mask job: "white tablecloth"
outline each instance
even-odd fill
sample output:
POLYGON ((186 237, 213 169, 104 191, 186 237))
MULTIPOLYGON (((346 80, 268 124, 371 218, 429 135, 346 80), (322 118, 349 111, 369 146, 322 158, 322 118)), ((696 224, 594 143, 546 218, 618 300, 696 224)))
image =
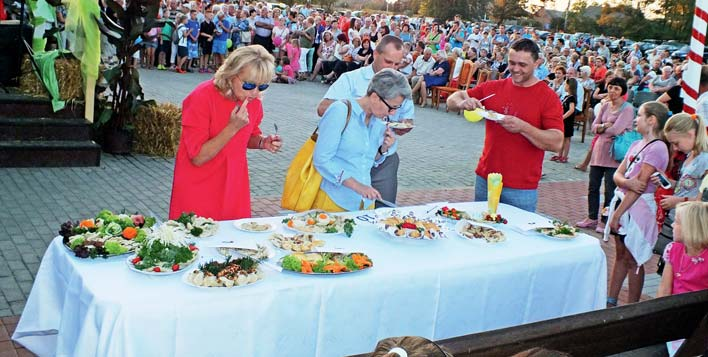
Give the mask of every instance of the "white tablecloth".
MULTIPOLYGON (((124 257, 92 260, 75 258, 56 238, 47 249, 26 306, 13 338, 38 355, 81 356, 339 356, 370 351, 380 339, 393 336, 416 335, 435 340, 500 328, 604 308, 606 293, 606 261, 597 239, 584 235, 570 241, 560 241, 505 228, 507 240, 497 244, 462 239, 453 233, 439 241, 399 241, 388 237, 371 225, 359 221, 351 239, 341 235, 324 237, 327 246, 365 252, 375 263, 369 271, 338 276, 304 276, 267 270, 265 279, 251 286, 228 289, 207 289, 188 286, 181 281, 181 274, 166 276, 148 276, 129 270, 124 257)), ((268 235, 239 232, 230 222, 221 222, 216 237, 200 240, 199 244, 224 240, 267 240, 268 235)), ((500 211, 512 223, 533 220, 541 217, 501 204, 500 211)), ((473 212, 486 210, 486 202, 450 205, 473 212)), ((217 253, 211 247, 200 252, 204 258, 217 253)), ((279 217, 256 220, 277 223, 282 232, 279 217)))

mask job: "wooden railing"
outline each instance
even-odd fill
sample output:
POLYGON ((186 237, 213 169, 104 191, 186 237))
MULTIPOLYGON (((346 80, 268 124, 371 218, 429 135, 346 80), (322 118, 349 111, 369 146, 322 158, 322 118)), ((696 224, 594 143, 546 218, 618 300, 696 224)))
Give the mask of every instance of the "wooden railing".
MULTIPOLYGON (((684 338, 688 339, 676 356, 692 356, 699 355, 708 350, 708 290, 656 299, 638 303, 507 328, 436 341, 440 345, 456 357, 471 356, 510 356, 534 347, 539 347, 569 353, 574 356, 604 356, 684 338)), ((358 357, 368 356, 363 354, 358 357)))

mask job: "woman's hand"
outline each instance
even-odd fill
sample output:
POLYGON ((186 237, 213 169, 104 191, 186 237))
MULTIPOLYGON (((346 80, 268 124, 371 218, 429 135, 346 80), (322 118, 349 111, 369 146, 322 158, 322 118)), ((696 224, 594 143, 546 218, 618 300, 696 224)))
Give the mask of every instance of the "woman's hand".
POLYGON ((357 182, 356 187, 354 190, 364 198, 371 200, 381 199, 382 198, 380 193, 375 189, 373 187, 367 186, 357 182))
POLYGON ((238 131, 249 124, 249 118, 248 113, 247 106, 249 102, 249 99, 245 99, 241 105, 234 108, 231 113, 229 123, 231 125, 238 131))
POLYGON ((272 153, 275 153, 279 151, 282 146, 282 141, 280 136, 278 135, 269 135, 263 138, 263 149, 264 149, 272 153))
POLYGON ((684 201, 684 199, 685 198, 672 195, 662 195, 662 199, 660 200, 660 204, 663 209, 666 210, 672 209, 676 207, 679 203, 684 201))
POLYGON ((647 184, 644 182, 642 182, 636 178, 632 178, 634 179, 629 179, 625 181, 625 188, 634 192, 641 195, 644 191, 646 188, 647 184))
POLYGON ((620 225, 619 222, 620 216, 618 211, 614 211, 613 214, 608 223, 611 230, 611 232, 615 233, 619 232, 620 225))

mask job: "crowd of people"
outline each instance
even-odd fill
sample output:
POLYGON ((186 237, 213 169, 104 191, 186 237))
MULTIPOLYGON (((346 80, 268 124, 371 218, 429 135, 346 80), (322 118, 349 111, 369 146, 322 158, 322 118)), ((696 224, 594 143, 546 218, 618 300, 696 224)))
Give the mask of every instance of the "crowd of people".
MULTIPOLYGON (((642 53, 637 47, 623 56, 609 51, 604 40, 573 40, 569 35, 558 34, 542 39, 530 28, 508 33, 504 26, 464 22, 458 17, 440 24, 382 15, 355 18, 347 11, 338 16, 318 12, 306 4, 297 11, 270 10, 265 4, 240 4, 167 3, 163 16, 177 12, 176 72, 188 71, 196 60, 200 69, 209 72, 212 61, 218 70, 213 78, 199 85, 183 102, 183 129, 176 163, 170 217, 187 210, 218 219, 236 219, 251 215, 246 149, 264 149, 274 153, 280 150, 283 141, 279 135, 263 136, 258 126, 264 114, 259 94, 274 81, 288 83, 318 79, 332 84, 313 113, 321 117, 311 162, 322 179, 309 207, 333 212, 366 209, 397 201, 398 142, 410 129, 391 128, 387 122, 413 123, 416 104, 426 105, 428 87, 445 84, 458 73, 458 58, 473 61, 473 72, 485 68, 494 74, 493 79, 448 96, 447 105, 450 110, 472 110, 483 107, 504 115, 500 121, 487 121, 483 152, 475 172, 475 200, 487 200, 486 176, 494 171, 502 174, 505 182, 500 201, 532 212, 536 209, 545 151, 557 153, 550 160, 567 163, 576 114, 589 113, 594 139, 584 161, 574 168, 588 172, 588 216, 576 226, 594 229, 615 240, 616 253, 606 305, 615 307, 623 280, 629 279, 629 302, 639 301, 644 277, 643 265, 655 253, 663 254, 661 295, 708 288, 708 259, 707 192, 708 152, 704 94, 708 89, 708 66, 703 66, 698 114, 682 113, 681 95, 677 88, 686 65, 661 53, 642 53), (634 131, 639 139, 627 144, 625 156, 617 157, 618 137, 634 131), (654 96, 636 108, 632 98, 651 92, 654 96), (600 190, 605 186, 602 205, 600 190)), ((158 62, 170 58, 170 52, 158 52, 158 62)), ((164 28, 159 38, 173 38, 164 28)))

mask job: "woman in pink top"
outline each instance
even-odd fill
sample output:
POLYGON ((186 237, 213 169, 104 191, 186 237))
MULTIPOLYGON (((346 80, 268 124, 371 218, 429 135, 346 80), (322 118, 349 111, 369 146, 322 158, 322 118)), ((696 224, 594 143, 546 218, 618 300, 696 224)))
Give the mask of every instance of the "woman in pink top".
POLYGON ((665 171, 669 161, 668 148, 663 139, 663 129, 668 117, 668 107, 657 102, 647 102, 640 107, 637 116, 637 130, 643 138, 634 142, 614 175, 614 181, 618 187, 610 204, 609 215, 610 219, 604 231, 604 237, 607 242, 611 231, 615 238, 615 260, 611 274, 607 305, 616 307, 618 295, 624 281, 628 276, 629 284, 628 302, 639 301, 644 280, 644 271, 643 264, 651 258, 658 235, 658 227, 656 223, 657 206, 654 196, 657 186, 649 180, 652 174, 665 171))
POLYGON ((597 226, 597 232, 604 232, 604 223, 598 220, 599 206, 599 193, 603 178, 605 187, 603 209, 608 207, 616 186, 612 178, 620 163, 614 160, 611 151, 614 137, 632 129, 634 114, 634 110, 631 104, 627 103, 623 97, 627 92, 626 81, 622 78, 613 78, 607 83, 608 95, 603 101, 592 125, 592 130, 598 137, 592 147, 592 151, 590 165, 588 195, 588 217, 575 224, 580 228, 589 228, 597 226))

